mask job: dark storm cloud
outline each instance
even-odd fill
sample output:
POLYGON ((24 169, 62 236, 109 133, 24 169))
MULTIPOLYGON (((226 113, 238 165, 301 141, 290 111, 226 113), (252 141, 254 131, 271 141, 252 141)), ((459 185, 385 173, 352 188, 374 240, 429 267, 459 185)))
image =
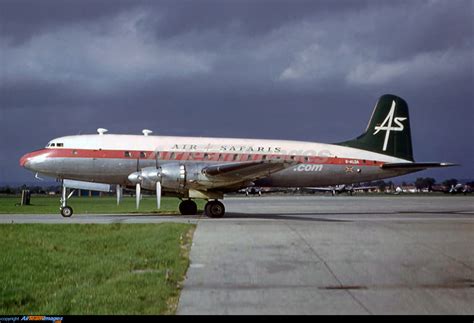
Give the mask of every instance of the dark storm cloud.
POLYGON ((129 0, 100 1, 92 0, 84 0, 80 1, 74 0, 43 0, 39 1, 23 0, 2 0, 0 5, 1 11, 0 31, 1 35, 14 44, 21 43, 28 40, 33 36, 61 26, 73 23, 87 23, 103 17, 110 16, 134 6, 134 2, 129 0))
POLYGON ((29 38, 33 35, 62 25, 79 22, 85 23, 115 14, 119 12, 139 7, 143 8, 162 18, 158 21, 152 17, 143 23, 152 23, 148 27, 155 28, 156 33, 161 36, 170 36, 194 30, 221 29, 236 24, 242 27, 243 31, 250 33, 266 32, 287 22, 297 20, 315 14, 326 14, 339 11, 346 11, 363 8, 369 5, 369 1, 342 0, 338 1, 326 0, 322 1, 302 0, 291 1, 281 0, 215 0, 211 1, 175 0, 162 1, 158 0, 85 0, 81 1, 73 0, 44 0, 40 1, 22 0, 2 0, 2 33, 14 40, 21 41, 29 38))
POLYGON ((170 1, 164 6, 158 5, 157 7, 164 10, 165 15, 155 26, 158 35, 168 37, 192 31, 216 30, 233 31, 237 30, 243 33, 251 35, 266 33, 283 25, 310 17, 319 17, 336 12, 344 12, 363 9, 369 5, 369 1, 360 1, 348 0, 336 1, 326 0, 322 1, 302 0, 291 1, 283 0, 270 0, 256 1, 252 0, 210 1, 203 2, 191 8, 192 0, 186 1, 170 1))
POLYGON ((358 135, 365 127, 376 99, 385 92, 403 96, 410 105, 412 131, 416 159, 421 160, 446 160, 460 162, 467 165, 458 169, 439 171, 440 176, 474 177, 471 126, 473 115, 473 20, 472 1, 177 1, 0 1, 0 61, 1 65, 0 94, 1 150, 9 155, 1 157, 0 181, 31 177, 17 166, 20 154, 42 146, 53 137, 94 131, 99 127, 106 127, 112 132, 138 133, 145 127, 163 134, 213 136, 256 137, 336 142, 358 135))

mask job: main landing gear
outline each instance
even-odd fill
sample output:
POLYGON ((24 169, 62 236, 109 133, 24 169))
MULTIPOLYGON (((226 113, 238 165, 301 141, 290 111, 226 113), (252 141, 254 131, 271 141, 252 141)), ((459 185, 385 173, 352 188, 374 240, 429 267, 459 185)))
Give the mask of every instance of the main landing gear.
POLYGON ((179 205, 179 210, 182 215, 196 215, 197 213, 197 206, 195 202, 189 199, 187 200, 183 200, 179 205))
MULTIPOLYGON (((205 208, 205 213, 208 217, 215 218, 220 218, 224 216, 225 212, 224 204, 217 200, 213 200, 215 201, 210 201, 206 203, 205 208)), ((197 215, 197 205, 193 200, 189 199, 181 202, 179 206, 179 210, 182 215, 197 215)))
POLYGON ((220 201, 216 200, 212 201, 209 201, 205 206, 205 214, 210 217, 213 218, 221 218, 223 217, 225 213, 225 209, 224 205, 220 201))

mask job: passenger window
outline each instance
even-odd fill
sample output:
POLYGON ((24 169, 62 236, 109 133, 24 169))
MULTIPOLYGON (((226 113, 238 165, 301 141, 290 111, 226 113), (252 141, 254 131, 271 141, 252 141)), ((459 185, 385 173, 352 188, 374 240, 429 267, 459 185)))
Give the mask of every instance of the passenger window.
POLYGON ((263 155, 262 158, 262 160, 266 160, 267 159, 267 155, 263 155))
POLYGON ((129 151, 125 151, 124 154, 125 157, 132 157, 130 152, 129 151))
POLYGON ((172 152, 170 156, 170 159, 173 160, 175 159, 175 152, 172 152))
POLYGON ((206 153, 205 153, 203 158, 204 160, 208 160, 209 159, 209 155, 206 153))
POLYGON ((223 160, 223 155, 221 154, 219 154, 218 160, 221 161, 223 160))
POLYGON ((140 158, 146 158, 146 152, 142 152, 144 151, 140 152, 140 158))
POLYGON ((247 161, 251 161, 252 159, 252 155, 249 154, 247 157, 247 161))
POLYGON ((233 161, 236 161, 238 157, 238 154, 234 154, 233 157, 233 161))
POLYGON ((307 156, 305 156, 304 159, 305 162, 308 162, 309 161, 309 157, 307 156))

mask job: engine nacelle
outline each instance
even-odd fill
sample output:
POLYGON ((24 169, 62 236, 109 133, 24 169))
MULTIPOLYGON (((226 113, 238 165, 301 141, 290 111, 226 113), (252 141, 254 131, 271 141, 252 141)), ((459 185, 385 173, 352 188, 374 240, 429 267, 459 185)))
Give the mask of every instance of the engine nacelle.
POLYGON ((128 177, 129 181, 135 184, 140 183, 143 188, 152 190, 155 189, 157 182, 161 182, 162 187, 166 189, 178 192, 183 191, 186 186, 187 174, 185 165, 172 163, 174 164, 164 164, 157 168, 155 167, 150 167, 144 168, 140 171, 132 173, 128 177))

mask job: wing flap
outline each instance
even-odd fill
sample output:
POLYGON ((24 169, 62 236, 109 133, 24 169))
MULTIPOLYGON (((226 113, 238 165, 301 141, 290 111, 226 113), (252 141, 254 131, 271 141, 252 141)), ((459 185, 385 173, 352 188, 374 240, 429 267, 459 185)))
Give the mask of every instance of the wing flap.
POLYGON ((241 162, 222 164, 212 165, 203 169, 203 171, 207 176, 233 179, 252 180, 267 176, 273 173, 297 164, 297 162, 284 160, 267 160, 269 161, 247 162, 241 162))

